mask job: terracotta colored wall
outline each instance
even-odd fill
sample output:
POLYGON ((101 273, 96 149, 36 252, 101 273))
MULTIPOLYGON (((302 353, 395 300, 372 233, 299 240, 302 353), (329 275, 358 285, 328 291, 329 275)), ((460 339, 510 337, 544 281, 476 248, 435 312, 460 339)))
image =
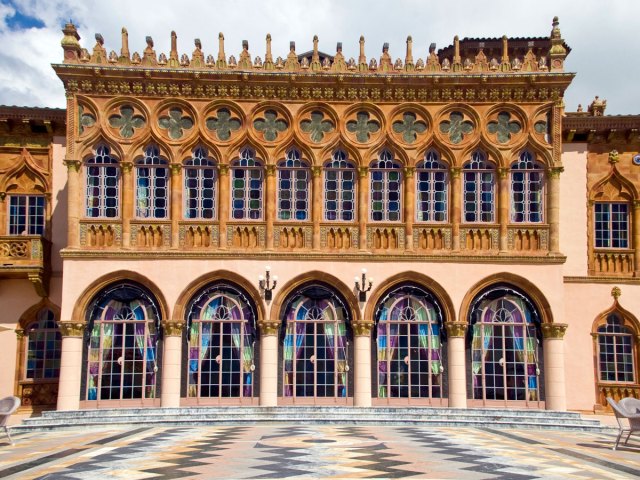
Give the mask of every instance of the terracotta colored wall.
POLYGON ((588 253, 587 230, 587 144, 564 144, 562 159, 565 171, 560 176, 560 251, 567 256, 567 261, 564 267, 564 276, 582 276, 587 275, 587 257, 588 253))

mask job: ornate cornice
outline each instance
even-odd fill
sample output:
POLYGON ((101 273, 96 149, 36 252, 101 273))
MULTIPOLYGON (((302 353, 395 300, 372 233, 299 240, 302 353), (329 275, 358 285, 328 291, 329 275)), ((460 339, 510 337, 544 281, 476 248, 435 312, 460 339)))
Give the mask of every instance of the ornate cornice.
POLYGON ((358 322, 352 324, 353 330, 355 336, 365 336, 370 337, 374 324, 373 322, 358 322))
POLYGON ((262 335, 276 335, 278 334, 281 323, 277 321, 273 322, 258 322, 258 326, 262 335))
POLYGON ((468 326, 467 322, 445 322, 445 327, 447 331, 447 335, 450 337, 464 337, 468 326))
POLYGON ((164 336, 181 336, 182 332, 185 327, 185 323, 178 321, 163 321, 161 324, 163 330, 164 336))
POLYGON ((86 326, 86 324, 82 322, 58 321, 58 326, 62 337, 82 337, 86 326))
POLYGON ((542 334, 545 339, 553 338, 554 339, 561 339, 563 338, 568 327, 568 324, 546 323, 541 325, 542 334))

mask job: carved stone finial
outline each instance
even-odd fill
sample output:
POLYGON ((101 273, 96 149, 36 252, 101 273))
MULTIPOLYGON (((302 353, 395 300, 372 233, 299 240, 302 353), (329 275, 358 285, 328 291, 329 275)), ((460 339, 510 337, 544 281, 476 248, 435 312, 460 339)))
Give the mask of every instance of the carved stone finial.
POLYGON ((606 100, 599 100, 599 96, 595 96, 595 98, 592 102, 588 107, 588 113, 594 116, 603 116, 606 108, 606 104, 607 104, 606 100))
POLYGON ((202 45, 200 39, 196 38, 194 41, 195 48, 192 54, 191 66, 195 68, 202 68, 206 65, 204 55, 202 51, 202 45))
POLYGON ((565 60, 567 53, 560 31, 558 17, 554 16, 552 24, 552 30, 550 35, 551 45, 549 53, 551 66, 550 71, 563 71, 564 60, 565 60))
POLYGON ((368 70, 367 61, 365 53, 365 39, 363 35, 361 35, 359 41, 359 51, 358 66, 358 70, 362 72, 368 70))
POLYGON ((154 44, 153 40, 151 36, 147 36, 146 39, 147 46, 143 53, 142 66, 157 66, 157 61, 155 51, 153 48, 154 44))
POLYGON ((331 66, 332 71, 336 72, 340 72, 349 69, 354 70, 355 64, 355 60, 350 68, 346 61, 342 53, 342 42, 338 42, 336 46, 336 52, 333 63, 331 66))
POLYGON ((412 51, 412 37, 408 35, 406 42, 405 70, 408 71, 413 71, 414 69, 414 65, 412 51))
POLYGON ((295 41, 290 41, 290 51, 285 62, 284 68, 289 71, 294 71, 298 70, 300 66, 295 50, 295 41))
POLYGON ((577 113, 583 113, 583 108, 582 104, 579 104, 577 108, 577 113))
POLYGON ((505 35, 503 35, 502 40, 502 58, 500 66, 501 71, 505 72, 510 70, 511 68, 508 51, 508 37, 505 35))
POLYGON ((614 299, 615 302, 617 302, 622 293, 620 288, 616 286, 614 287, 613 287, 611 291, 611 295, 614 299))
POLYGON ((62 31, 64 35, 61 43, 64 53, 63 61, 66 63, 76 63, 80 60, 81 48, 79 41, 80 37, 74 24, 70 22, 65 25, 62 31))
POLYGON ((317 35, 314 35, 313 40, 313 50, 311 63, 309 68, 313 71, 319 71, 322 69, 322 65, 320 61, 318 46, 319 40, 317 35))
POLYGON ((130 54, 128 40, 128 31, 124 26, 121 31, 121 50, 120 55, 118 59, 118 63, 126 65, 130 63, 130 54))
POLYGON ((177 35, 175 31, 171 31, 171 46, 169 58, 168 63, 169 68, 176 68, 180 66, 179 57, 177 47, 177 35))
POLYGON ((608 160, 610 164, 615 165, 619 160, 619 155, 618 151, 614 149, 614 150, 611 151, 608 156, 608 160))
POLYGON ((379 67, 380 72, 386 72, 393 71, 393 61, 388 51, 389 49, 389 42, 384 42, 382 49, 382 54, 380 58, 379 67))
POLYGON ((108 62, 108 58, 106 50, 103 45, 104 45, 104 37, 99 33, 95 33, 96 44, 93 49, 93 52, 90 59, 91 63, 98 64, 104 64, 108 62))
POLYGON ((248 50, 249 46, 247 40, 242 40, 242 50, 240 54, 238 64, 238 68, 243 69, 252 69, 252 63, 250 54, 248 50))
POLYGON ((216 64, 217 68, 221 69, 226 68, 227 64, 226 61, 226 57, 224 49, 224 36, 222 32, 220 32, 218 37, 219 41, 219 48, 217 60, 216 64))

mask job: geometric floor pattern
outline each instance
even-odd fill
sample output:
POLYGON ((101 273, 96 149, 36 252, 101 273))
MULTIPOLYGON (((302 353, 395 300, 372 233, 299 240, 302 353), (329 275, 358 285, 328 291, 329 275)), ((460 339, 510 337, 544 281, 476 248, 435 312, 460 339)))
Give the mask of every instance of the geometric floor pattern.
POLYGON ((275 479, 292 478, 426 478, 449 479, 611 479, 640 478, 640 442, 632 439, 627 446, 615 451, 610 450, 615 435, 574 432, 456 428, 358 426, 262 426, 254 426, 76 429, 63 431, 16 433, 14 447, 0 438, 0 478, 33 479, 140 479, 173 478, 275 479))

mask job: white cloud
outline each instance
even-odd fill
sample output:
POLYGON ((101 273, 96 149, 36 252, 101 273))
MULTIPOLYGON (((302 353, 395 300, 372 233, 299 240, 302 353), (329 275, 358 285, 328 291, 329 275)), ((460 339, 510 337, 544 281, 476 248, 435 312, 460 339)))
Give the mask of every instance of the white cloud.
POLYGON ((311 49, 313 34, 320 36, 320 50, 333 54, 337 42, 342 41, 345 56, 358 58, 358 37, 365 34, 367 57, 379 56, 383 42, 389 42, 391 56, 404 58, 406 36, 412 35, 414 42, 414 57, 425 57, 430 43, 435 42, 440 47, 451 44, 454 34, 462 37, 547 36, 551 29, 551 19, 558 14, 563 35, 573 50, 567 60, 567 69, 579 73, 566 95, 567 110, 575 110, 578 103, 587 104, 597 95, 608 100, 608 114, 640 114, 640 91, 636 83, 640 75, 640 62, 634 61, 634 50, 638 43, 633 23, 640 15, 640 3, 633 0, 582 0, 577 8, 576 2, 547 0, 532 2, 516 2, 505 0, 482 3, 472 0, 460 0, 456 2, 427 2, 419 0, 397 0, 393 2, 366 0, 260 0, 170 2, 163 0, 115 0, 106 2, 94 0, 17 0, 12 3, 23 13, 41 20, 45 28, 13 31, 7 27, 6 18, 13 12, 10 5, 0 4, 0 41, 3 47, 0 57, 0 103, 64 107, 64 91, 49 64, 62 61, 61 26, 71 18, 78 26, 82 45, 91 51, 94 33, 103 33, 106 49, 119 51, 121 26, 128 27, 131 51, 142 51, 146 34, 154 37, 156 52, 168 52, 171 29, 177 31, 179 51, 191 54, 194 38, 201 38, 205 53, 217 54, 217 32, 224 31, 226 55, 238 55, 243 39, 249 40, 251 55, 264 57, 265 34, 272 33, 274 55, 287 56, 289 40, 295 40, 298 53, 311 49))

